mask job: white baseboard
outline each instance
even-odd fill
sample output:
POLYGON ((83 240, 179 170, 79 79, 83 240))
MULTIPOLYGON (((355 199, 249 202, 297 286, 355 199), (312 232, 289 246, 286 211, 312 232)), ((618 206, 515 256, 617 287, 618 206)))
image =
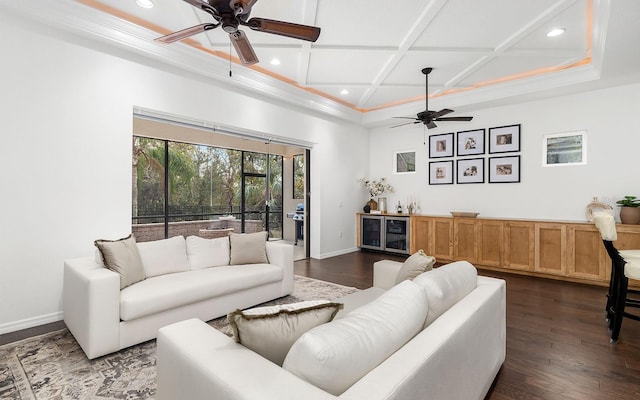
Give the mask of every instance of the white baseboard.
POLYGON ((63 311, 58 312, 49 314, 31 318, 25 319, 4 324, 0 325, 0 334, 5 334, 46 324, 61 321, 63 318, 63 311))
POLYGON ((323 259, 332 257, 346 254, 359 251, 359 247, 355 247, 353 248, 345 249, 330 253, 326 253, 319 256, 318 259, 323 259))

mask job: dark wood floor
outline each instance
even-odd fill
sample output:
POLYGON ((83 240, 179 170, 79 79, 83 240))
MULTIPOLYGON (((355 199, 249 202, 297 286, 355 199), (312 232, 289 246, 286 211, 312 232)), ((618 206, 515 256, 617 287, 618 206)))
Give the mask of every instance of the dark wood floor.
MULTIPOLYGON (((605 288, 488 271, 478 271, 482 275, 498 277, 507 280, 507 358, 491 390, 486 398, 492 400, 515 399, 581 399, 640 399, 640 321, 624 320, 619 343, 614 345, 610 344, 604 314, 605 288)), ((372 263, 381 259, 404 259, 400 257, 364 252, 356 252, 322 260, 303 260, 295 262, 295 273, 301 275, 359 288, 366 288, 372 286, 372 263)))

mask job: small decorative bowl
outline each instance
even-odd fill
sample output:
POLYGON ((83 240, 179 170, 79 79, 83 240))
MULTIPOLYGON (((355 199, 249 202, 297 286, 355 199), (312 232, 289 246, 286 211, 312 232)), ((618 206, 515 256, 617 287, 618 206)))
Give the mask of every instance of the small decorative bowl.
POLYGON ((474 218, 476 218, 479 213, 475 212, 452 212, 454 211, 450 212, 453 217, 474 218))

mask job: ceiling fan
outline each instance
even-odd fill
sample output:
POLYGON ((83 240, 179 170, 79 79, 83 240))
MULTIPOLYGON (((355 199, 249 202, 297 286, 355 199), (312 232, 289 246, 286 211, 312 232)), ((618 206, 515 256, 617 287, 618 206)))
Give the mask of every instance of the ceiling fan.
POLYGON ((393 128, 410 124, 415 124, 422 123, 427 126, 428 129, 437 128, 436 121, 471 121, 473 117, 443 117, 455 111, 447 108, 437 111, 432 111, 428 109, 428 76, 433 69, 434 68, 425 68, 421 71, 425 76, 426 88, 425 99, 426 107, 424 111, 418 113, 416 118, 410 117, 395 117, 393 118, 411 119, 415 121, 409 122, 390 127, 393 128))
POLYGON ((238 29, 239 25, 246 26, 252 30, 315 42, 319 36, 321 29, 317 27, 297 24, 293 23, 262 18, 249 18, 252 7, 257 0, 182 0, 206 12, 212 16, 215 22, 211 23, 205 23, 160 37, 154 40, 164 43, 172 43, 196 34, 220 27, 229 34, 231 42, 243 64, 248 65, 254 64, 259 61, 247 37, 243 31, 238 29))

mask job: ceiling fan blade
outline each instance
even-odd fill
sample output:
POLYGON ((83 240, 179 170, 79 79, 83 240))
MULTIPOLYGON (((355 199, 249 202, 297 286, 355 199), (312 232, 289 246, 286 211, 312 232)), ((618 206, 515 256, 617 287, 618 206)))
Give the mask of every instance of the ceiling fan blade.
POLYGON ((431 116, 433 117, 431 118, 438 118, 440 117, 454 112, 454 110, 448 109, 445 108, 437 112, 433 112, 431 116))
POLYGON ((184 29, 161 37, 155 39, 155 41, 166 43, 172 43, 202 32, 216 28, 219 25, 210 23, 205 23, 203 24, 184 29))
POLYGON ((474 118, 472 117, 445 117, 441 118, 438 118, 434 120, 441 121, 465 121, 467 122, 472 120, 474 118))
POLYGON ((395 125, 388 128, 394 128, 407 125, 412 124, 417 124, 421 122, 422 121, 416 121, 412 122, 408 122, 397 125, 395 125))
POLYGON ((426 124, 428 129, 432 129, 437 127, 437 126, 433 120, 426 122, 426 124))
POLYGON ((407 119, 418 120, 418 122, 422 122, 417 119, 418 118, 412 117, 393 117, 391 118, 402 119, 407 119))
POLYGON ((254 51, 252 46, 244 32, 238 29, 237 31, 229 34, 232 43, 239 57, 244 65, 248 65, 255 64, 259 62, 258 58, 254 51))
POLYGON ((241 24, 248 26, 252 30, 274 34, 309 41, 314 42, 318 39, 321 29, 316 27, 275 20, 260 18, 252 18, 245 23, 241 21, 241 24))

